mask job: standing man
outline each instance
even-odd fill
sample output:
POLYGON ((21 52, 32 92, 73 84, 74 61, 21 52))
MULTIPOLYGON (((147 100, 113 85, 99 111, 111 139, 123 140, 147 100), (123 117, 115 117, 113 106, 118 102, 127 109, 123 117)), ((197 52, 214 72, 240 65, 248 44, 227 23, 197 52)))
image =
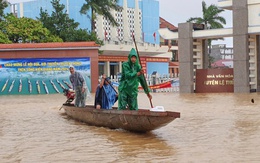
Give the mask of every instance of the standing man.
POLYGON ((86 87, 86 83, 84 78, 79 72, 75 71, 75 70, 74 66, 70 65, 69 68, 71 74, 69 78, 71 83, 72 83, 73 89, 74 91, 75 89, 75 96, 76 94, 75 101, 75 106, 78 107, 85 107, 86 96, 87 94, 86 87))
POLYGON ((138 57, 136 52, 134 48, 132 48, 128 56, 128 61, 123 63, 122 66, 122 75, 119 86, 118 91, 119 89, 118 109, 121 110, 129 109, 132 110, 138 110, 138 104, 137 100, 139 81, 149 99, 153 99, 149 92, 150 91, 147 86, 146 81, 143 75, 144 71, 141 69, 141 65, 139 63, 138 57))

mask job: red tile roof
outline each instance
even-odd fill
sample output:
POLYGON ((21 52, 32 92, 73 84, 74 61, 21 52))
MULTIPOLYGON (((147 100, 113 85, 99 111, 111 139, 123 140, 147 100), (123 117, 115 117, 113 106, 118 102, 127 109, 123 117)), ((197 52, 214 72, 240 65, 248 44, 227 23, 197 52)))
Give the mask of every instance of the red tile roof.
POLYGON ((175 26, 164 19, 160 17, 160 28, 167 28, 172 31, 176 31, 179 29, 176 27, 175 26))
POLYGON ((96 47, 98 48, 101 45, 99 45, 94 42, 64 42, 60 43, 24 43, 6 44, 0 44, 0 50, 9 49, 47 49, 54 48, 52 49, 61 48, 76 48, 83 47, 81 48, 93 47, 91 48, 96 47))
POLYGON ((212 67, 226 67, 226 65, 222 62, 229 61, 233 61, 233 59, 224 59, 226 60, 222 59, 220 60, 219 60, 211 64, 212 67))

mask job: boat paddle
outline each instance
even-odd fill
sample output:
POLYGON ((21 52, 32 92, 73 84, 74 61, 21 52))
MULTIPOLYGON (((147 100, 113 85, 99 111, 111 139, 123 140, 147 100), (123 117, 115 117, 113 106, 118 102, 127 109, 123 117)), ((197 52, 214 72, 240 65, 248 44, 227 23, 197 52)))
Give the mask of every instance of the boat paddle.
POLYGON ((105 77, 105 82, 106 80, 116 93, 117 94, 118 94, 114 87, 112 85, 110 81, 108 81, 105 77))
MULTIPOLYGON (((135 39, 134 34, 132 36, 135 46, 138 57, 139 63, 141 67, 142 70, 142 66, 139 53, 137 47, 135 39)), ((142 76, 145 82, 145 86, 148 90, 148 86, 146 80, 144 76, 144 74, 142 74, 142 76)), ((151 107, 152 109, 153 107, 153 105, 151 99, 149 98, 150 103, 151 107)))

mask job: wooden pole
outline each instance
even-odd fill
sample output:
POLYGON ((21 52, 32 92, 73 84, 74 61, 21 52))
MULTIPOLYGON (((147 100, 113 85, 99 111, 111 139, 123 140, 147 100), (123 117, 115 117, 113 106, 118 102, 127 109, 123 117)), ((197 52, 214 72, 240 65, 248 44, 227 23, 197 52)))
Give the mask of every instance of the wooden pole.
MULTIPOLYGON (((139 63, 142 69, 142 66, 139 53, 137 47, 134 35, 132 35, 135 46, 138 57, 139 63)), ((145 79, 144 74, 142 74, 143 79, 144 77, 145 85, 147 88, 148 90, 148 85, 145 79)), ((153 107, 153 105, 151 99, 149 98, 150 103, 151 107, 152 109, 153 107)))

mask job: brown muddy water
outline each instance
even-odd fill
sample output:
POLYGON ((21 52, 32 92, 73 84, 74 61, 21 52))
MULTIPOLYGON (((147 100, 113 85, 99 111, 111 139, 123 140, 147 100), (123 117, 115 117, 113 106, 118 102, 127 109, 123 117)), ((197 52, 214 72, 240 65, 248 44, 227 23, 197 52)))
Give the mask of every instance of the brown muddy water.
MULTIPOLYGON (((181 113, 181 118, 177 119, 166 126, 145 134, 141 134, 131 133, 120 129, 115 130, 87 125, 83 123, 75 121, 67 117, 63 109, 59 110, 62 104, 66 99, 62 94, 50 95, 28 96, 0 96, 0 163, 54 163, 95 162, 196 162, 260 162, 260 99, 259 94, 255 93, 247 94, 189 94, 167 93, 153 93, 153 106, 164 106, 165 110, 172 111, 176 111, 181 113), (255 102, 251 102, 252 97, 255 102)), ((149 101, 144 93, 140 93, 138 97, 139 101, 139 107, 149 109, 149 101)), ((94 95, 92 93, 92 98, 88 100, 87 104, 92 104, 94 95)))

